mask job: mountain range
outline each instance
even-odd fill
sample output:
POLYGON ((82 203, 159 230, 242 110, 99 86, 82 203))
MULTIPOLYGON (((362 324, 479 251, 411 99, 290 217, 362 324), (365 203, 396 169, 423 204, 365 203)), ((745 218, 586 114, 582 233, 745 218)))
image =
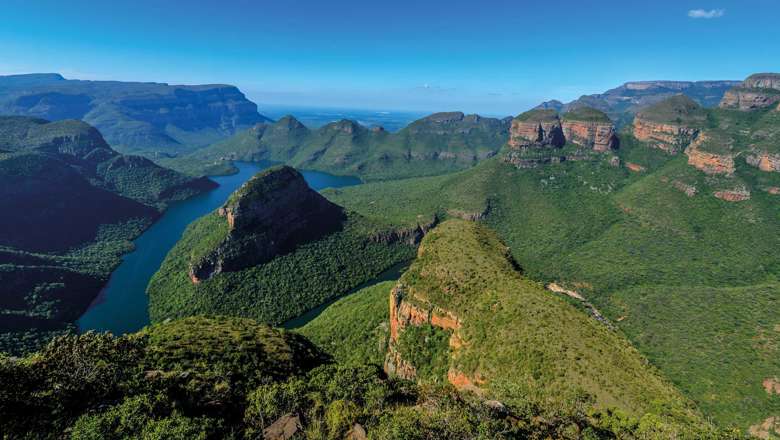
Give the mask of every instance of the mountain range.
POLYGON ((304 169, 313 169, 344 175, 355 175, 368 180, 376 180, 438 174, 467 168, 496 153, 507 140, 510 119, 484 118, 478 115, 466 115, 460 112, 433 114, 413 122, 396 132, 389 132, 380 126, 366 127, 354 121, 345 119, 327 124, 317 129, 309 129, 292 116, 286 116, 273 123, 263 123, 225 140, 182 157, 161 161, 164 165, 195 175, 229 173, 234 160, 269 160, 282 162, 304 169))
POLYGON ((65 432, 76 438, 179 436, 183 438, 396 438, 727 439, 780 436, 780 322, 777 315, 780 287, 780 74, 754 74, 742 82, 639 82, 568 104, 548 103, 511 118, 495 119, 454 112, 432 114, 394 133, 345 119, 311 130, 291 116, 257 124, 213 144, 160 162, 195 175, 229 171, 234 159, 284 162, 252 177, 215 210, 190 225, 147 286, 152 325, 132 335, 67 334, 67 322, 92 298, 128 242, 170 202, 210 187, 209 180, 165 169, 147 159, 115 153, 93 127, 78 121, 49 122, 22 116, 0 119, 0 204, 13 215, 0 230, 4 325, 3 349, 24 357, 0 356, 0 417, 11 434, 53 438, 65 432), (315 192, 292 166, 360 176, 367 184, 315 192), (71 197, 101 214, 84 216, 71 197), (50 227, 50 218, 70 219, 50 227))
POLYGON ((641 81, 629 82, 600 94, 584 95, 573 101, 564 104, 560 101, 554 100, 542 103, 537 107, 543 109, 552 109, 558 112, 564 112, 581 107, 589 107, 603 111, 621 127, 631 122, 632 116, 640 109, 656 103, 666 98, 679 94, 683 94, 705 107, 714 107, 718 105, 726 92, 732 88, 741 85, 741 81, 722 80, 718 81, 641 81))
POLYGON ((189 151, 216 141, 269 119, 257 113, 257 105, 250 101, 234 86, 222 85, 201 85, 191 86, 133 82, 69 80, 58 74, 31 74, 25 75, 0 76, 0 114, 27 116, 54 121, 68 119, 82 120, 97 128, 113 148, 124 153, 142 154, 151 157, 173 155, 189 151))

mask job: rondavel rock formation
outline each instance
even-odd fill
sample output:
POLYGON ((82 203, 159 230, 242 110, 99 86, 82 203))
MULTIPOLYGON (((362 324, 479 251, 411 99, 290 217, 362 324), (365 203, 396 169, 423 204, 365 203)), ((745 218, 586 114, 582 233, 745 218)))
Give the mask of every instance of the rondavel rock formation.
POLYGON ((702 108, 691 99, 683 95, 678 95, 640 111, 634 118, 633 125, 633 134, 636 139, 671 154, 676 154, 684 150, 699 134, 699 125, 705 118, 702 108))
POLYGON ((301 174, 291 167, 281 166, 259 173, 243 185, 216 213, 227 223, 227 235, 214 249, 203 257, 190 263, 189 278, 196 284, 219 273, 235 271, 265 263, 277 255, 289 252, 299 245, 340 229, 345 218, 342 208, 332 203, 308 186, 301 174))
POLYGON ((504 159, 522 169, 546 163, 557 163, 578 158, 583 154, 565 154, 560 151, 568 142, 587 151, 608 152, 619 148, 619 141, 614 126, 604 112, 586 107, 565 114, 562 120, 555 109, 538 108, 522 114, 512 121, 508 146, 509 150, 504 159))

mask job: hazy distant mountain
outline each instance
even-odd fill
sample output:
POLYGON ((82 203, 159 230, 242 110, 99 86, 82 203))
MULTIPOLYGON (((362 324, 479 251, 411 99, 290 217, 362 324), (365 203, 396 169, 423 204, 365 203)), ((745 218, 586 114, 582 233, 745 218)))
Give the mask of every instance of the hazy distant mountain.
POLYGON ((742 81, 722 80, 720 81, 645 81, 629 82, 601 94, 585 95, 575 100, 565 104, 555 100, 545 102, 536 107, 543 109, 552 109, 562 113, 579 107, 588 107, 604 111, 620 127, 630 122, 636 112, 640 109, 659 102, 673 95, 683 94, 705 107, 716 107, 726 92, 733 87, 740 85, 742 81))
POLYGON ((57 74, 29 74, 24 75, 0 76, 0 115, 14 115, 38 117, 49 120, 80 119, 98 128, 109 143, 120 152, 141 153, 147 155, 167 155, 195 149, 232 135, 257 123, 270 120, 258 113, 256 104, 248 100, 236 87, 228 85, 195 85, 189 86, 133 82, 68 80, 57 74))
POLYGON ((316 129, 310 129, 291 116, 284 117, 272 124, 259 124, 232 137, 186 156, 161 162, 167 166, 196 175, 230 172, 230 161, 268 159, 287 163, 300 168, 321 170, 338 174, 356 175, 368 180, 375 180, 439 174, 471 167, 481 160, 495 155, 507 140, 511 119, 484 118, 478 115, 466 115, 460 112, 433 113, 393 133, 376 126, 369 128, 349 119, 331 123, 316 129))

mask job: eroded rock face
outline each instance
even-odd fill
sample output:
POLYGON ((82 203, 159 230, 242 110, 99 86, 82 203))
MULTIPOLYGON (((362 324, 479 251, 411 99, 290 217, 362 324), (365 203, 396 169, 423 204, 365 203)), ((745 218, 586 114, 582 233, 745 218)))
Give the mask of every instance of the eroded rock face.
POLYGON ((564 146, 566 142, 561 122, 557 115, 553 112, 549 110, 538 110, 539 117, 530 117, 526 119, 517 119, 513 120, 510 130, 510 138, 508 144, 511 149, 533 148, 559 148, 564 146))
POLYGON ((748 164, 766 172, 780 172, 780 154, 772 154, 765 152, 753 152, 746 155, 745 159, 748 164))
POLYGON ((688 158, 688 164, 702 171, 706 174, 713 175, 719 174, 728 175, 732 175, 735 171, 734 154, 716 154, 700 150, 701 145, 707 138, 706 134, 702 134, 684 151, 688 158))
POLYGON ((619 145, 619 141, 612 123, 564 120, 562 126, 565 139, 570 142, 598 152, 604 152, 617 149, 619 145))
MULTIPOLYGON (((417 375, 415 367, 401 357, 397 347, 400 336, 407 327, 414 326, 429 325, 445 330, 451 331, 449 346, 453 351, 463 347, 464 343, 458 332, 461 327, 460 319, 451 312, 432 305, 423 308, 404 298, 410 294, 400 283, 392 289, 390 296, 390 341, 388 351, 385 360, 384 369, 389 374, 409 380, 415 379, 417 375)), ((452 370, 448 371, 448 379, 455 386, 464 385, 473 385, 474 381, 470 380, 462 373, 452 370)))
POLYGON ((780 102, 780 74, 772 73, 753 74, 745 80, 741 86, 735 87, 726 92, 720 104, 720 108, 727 108, 748 111, 770 107, 780 102))
POLYGON ((740 88, 730 89, 724 96, 720 104, 720 108, 735 109, 746 111, 754 110, 772 106, 780 102, 780 93, 773 93, 758 89, 740 88))
POLYGON ((637 139, 671 154, 676 154, 683 150, 686 146, 698 136, 699 130, 697 129, 677 124, 653 122, 638 115, 634 118, 633 129, 633 134, 637 139))
POLYGON ((747 188, 742 187, 738 188, 726 190, 715 191, 714 196, 720 199, 730 202, 738 202, 748 200, 751 198, 751 193, 747 188))
POLYGON ((202 258, 191 263, 189 276, 196 283, 222 272, 235 271, 265 263, 277 255, 291 251, 298 245, 318 238, 339 229, 345 217, 343 210, 308 187, 302 175, 294 169, 284 166, 263 172, 252 178, 233 194, 223 207, 219 209, 218 215, 225 218, 228 225, 228 236, 213 250, 202 258))
POLYGON ((776 73, 760 73, 749 76, 744 82, 744 87, 753 88, 759 88, 780 90, 780 74, 776 73))

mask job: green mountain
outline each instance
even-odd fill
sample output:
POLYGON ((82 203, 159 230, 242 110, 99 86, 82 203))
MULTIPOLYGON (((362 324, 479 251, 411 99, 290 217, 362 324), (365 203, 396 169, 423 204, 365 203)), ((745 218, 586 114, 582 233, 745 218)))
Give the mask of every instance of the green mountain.
POLYGON ((780 410, 780 398, 767 387, 780 370, 775 348, 780 341, 776 317, 780 236, 780 175, 772 142, 778 113, 771 108, 748 111, 702 108, 686 99, 675 98, 639 113, 632 127, 622 132, 617 164, 608 154, 583 160, 520 168, 505 161, 512 149, 465 171, 449 175, 370 184, 324 192, 333 201, 368 218, 385 219, 398 227, 415 224, 420 216, 477 218, 497 231, 529 278, 575 291, 627 335, 641 353, 715 421, 724 425, 759 426, 780 410))
POLYGON ((368 128, 348 119, 332 123, 315 130, 308 129, 290 115, 272 124, 260 124, 231 138, 183 157, 161 161, 167 166, 196 175, 227 173, 233 168, 229 161, 266 159, 285 163, 299 168, 320 170, 343 175, 355 175, 368 180, 376 180, 438 174, 467 168, 496 153, 507 140, 510 119, 501 120, 454 112, 434 114, 414 122, 396 133, 387 132, 380 127, 368 128))
POLYGON ((225 85, 206 85, 186 86, 155 83, 67 80, 58 74, 31 74, 23 75, 0 76, 0 114, 26 116, 51 120, 80 119, 99 129, 111 146, 123 153, 143 154, 152 157, 172 155, 193 150, 232 135, 259 122, 271 121, 257 112, 257 106, 246 98, 236 87, 225 85))
POLYGON ((161 167, 145 158, 121 155, 112 150, 95 129, 83 122, 70 120, 55 122, 23 117, 0 117, 0 200, 0 293, 0 349, 16 353, 36 345, 37 336, 45 337, 51 331, 61 330, 78 317, 95 297, 124 252, 129 250, 131 240, 156 219, 167 203, 188 197, 213 187, 213 182, 206 179, 194 179, 161 167))
POLYGON ((152 322, 159 322, 171 318, 202 314, 244 316, 275 324, 280 324, 357 287, 395 265, 413 257, 416 241, 422 233, 419 226, 401 229, 391 228, 339 207, 309 188, 300 174, 290 167, 276 167, 256 175, 235 192, 223 207, 191 224, 175 247, 170 252, 148 286, 152 322))

